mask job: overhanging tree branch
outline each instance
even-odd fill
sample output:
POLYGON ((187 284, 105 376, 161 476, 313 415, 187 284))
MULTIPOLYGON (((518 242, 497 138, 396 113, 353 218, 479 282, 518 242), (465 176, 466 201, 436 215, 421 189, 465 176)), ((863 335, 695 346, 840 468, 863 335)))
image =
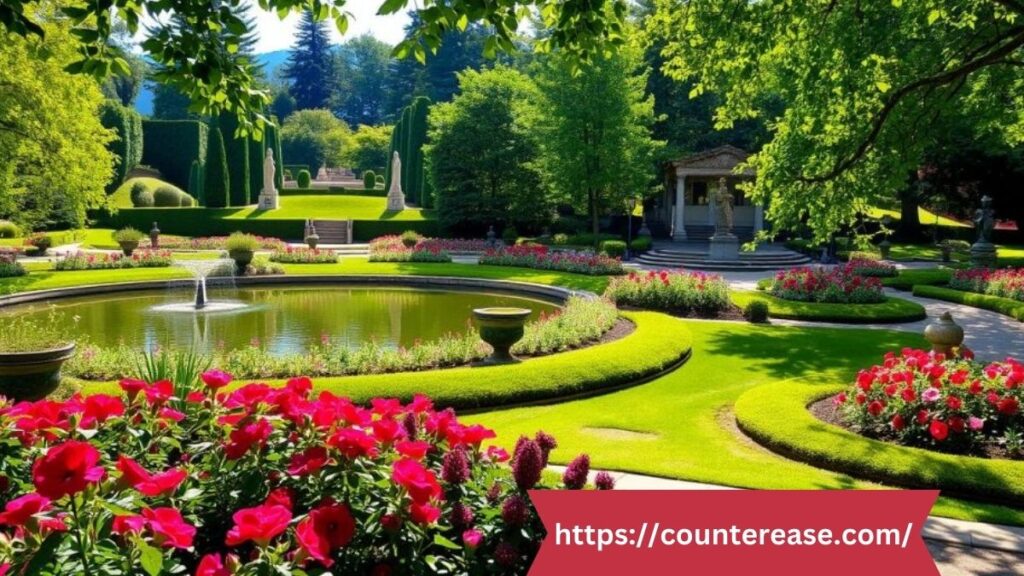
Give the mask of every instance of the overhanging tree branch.
POLYGON ((1003 44, 976 58, 969 60, 954 68, 910 82, 891 93, 885 100, 881 109, 875 115, 871 123, 871 128, 867 135, 852 154, 840 160, 826 173, 814 176, 799 175, 797 181, 811 184, 826 182, 834 179, 849 169, 864 157, 873 145, 892 112, 907 96, 920 89, 941 87, 958 81, 987 66, 999 63, 1019 48, 1024 45, 1024 28, 1016 27, 1003 34, 1003 44))

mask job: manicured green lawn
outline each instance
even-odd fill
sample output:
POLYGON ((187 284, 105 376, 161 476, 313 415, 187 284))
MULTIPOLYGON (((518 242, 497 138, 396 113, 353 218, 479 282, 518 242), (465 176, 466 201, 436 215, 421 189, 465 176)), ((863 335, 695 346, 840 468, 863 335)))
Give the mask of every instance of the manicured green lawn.
MULTIPOLYGON (((682 368, 645 385, 594 398, 555 405, 496 411, 474 416, 474 420, 496 428, 500 443, 512 445, 517 437, 542 429, 558 438, 559 448, 551 456, 557 464, 582 451, 589 454, 595 469, 611 469, 702 482, 761 489, 841 489, 878 487, 842 474, 833 473, 780 457, 736 434, 730 409, 741 393, 763 384, 791 379, 826 387, 851 380, 858 369, 877 363, 886 351, 925 344, 921 336, 893 331, 752 326, 734 323, 683 321, 690 328, 694 343, 693 358, 682 368)), ((1024 512, 1003 507, 941 498, 932 512, 955 518, 1024 524, 1024 512)))
POLYGON ((948 283, 952 274, 952 270, 947 268, 928 268, 926 269, 908 269, 900 270, 896 277, 885 278, 881 279, 884 286, 907 291, 911 290, 916 285, 943 285, 948 283))
POLYGON ((926 316, 924 308, 919 304, 898 298, 887 298, 885 302, 870 304, 814 303, 785 300, 763 292, 731 290, 730 296, 734 304, 742 308, 755 299, 768 303, 770 317, 774 318, 800 320, 857 323, 884 323, 903 322, 920 320, 926 316))
MULTIPOLYGON (((893 244, 891 248, 890 259, 897 261, 929 260, 936 261, 941 261, 941 251, 932 244, 893 244)), ((1024 247, 1017 245, 998 245, 998 256, 1000 265, 1015 265, 1024 260, 1024 247)), ((953 262, 966 262, 970 259, 968 254, 955 252, 951 255, 953 262)))
MULTIPOLYGON (((896 221, 900 220, 901 216, 900 212, 895 210, 889 210, 878 208, 869 210, 868 215, 872 218, 879 219, 886 215, 888 215, 896 221)), ((924 208, 919 207, 918 211, 920 222, 924 225, 933 225, 936 221, 936 215, 924 208)), ((938 220, 939 227, 969 227, 969 225, 944 217, 940 216, 938 220)))
MULTIPOLYGON (((598 293, 602 293, 609 279, 604 277, 520 268, 451 263, 370 263, 363 257, 349 257, 336 264, 286 264, 282 266, 288 275, 334 275, 341 274, 364 275, 409 275, 428 276, 432 275, 517 281, 559 286, 598 293)), ((0 294, 94 284, 187 278, 190 274, 186 270, 174 267, 115 270, 75 271, 57 272, 51 270, 51 264, 31 264, 32 271, 26 276, 0 279, 0 294)), ((177 253, 177 259, 206 258, 218 257, 214 252, 197 253, 177 253)))
POLYGON ((242 208, 217 209, 226 219, 268 218, 279 219, 369 219, 415 221, 435 218, 431 210, 407 209, 401 212, 387 212, 386 207, 386 198, 346 195, 289 195, 280 197, 280 209, 272 211, 260 211, 254 206, 242 208))

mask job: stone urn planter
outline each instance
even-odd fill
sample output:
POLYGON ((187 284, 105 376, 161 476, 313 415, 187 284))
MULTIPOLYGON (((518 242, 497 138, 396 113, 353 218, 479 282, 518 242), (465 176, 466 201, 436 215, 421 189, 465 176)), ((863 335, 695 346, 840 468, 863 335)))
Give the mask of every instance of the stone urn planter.
POLYGON ((474 309, 473 314, 482 340, 493 347, 493 353, 485 362, 493 364, 508 363, 518 361, 511 353, 511 347, 523 337, 525 324, 532 311, 530 309, 510 307, 491 307, 474 309))
POLYGON ((319 242, 319 236, 315 234, 312 234, 305 237, 305 242, 310 249, 316 249, 319 242))
POLYGON ((9 353, 0 353, 0 395, 16 400, 37 400, 46 396, 57 388, 60 382, 60 373, 63 363, 73 356, 75 349, 75 342, 62 347, 41 351, 9 353))
POLYGON ((229 256, 235 263, 237 272, 243 275, 245 271, 254 258, 255 252, 251 250, 243 250, 235 249, 228 252, 229 256))
POLYGON ((119 245, 123 253, 127 257, 131 257, 134 252, 139 246, 139 241, 119 241, 119 245))
POLYGON ((924 337, 931 343, 933 353, 940 353, 950 357, 953 353, 954 349, 960 347, 964 340, 964 331, 962 327, 955 323, 950 313, 946 311, 936 321, 927 325, 924 331, 924 337))

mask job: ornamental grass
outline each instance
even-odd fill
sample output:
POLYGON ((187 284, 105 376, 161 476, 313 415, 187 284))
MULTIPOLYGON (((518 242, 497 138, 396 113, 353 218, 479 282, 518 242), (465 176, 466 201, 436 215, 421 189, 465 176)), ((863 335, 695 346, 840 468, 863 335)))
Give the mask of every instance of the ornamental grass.
POLYGON ((730 305, 728 284, 720 275, 707 273, 660 270, 662 271, 632 272, 625 276, 611 279, 604 295, 619 305, 684 314, 694 313, 704 315, 714 315, 728 309, 730 305))

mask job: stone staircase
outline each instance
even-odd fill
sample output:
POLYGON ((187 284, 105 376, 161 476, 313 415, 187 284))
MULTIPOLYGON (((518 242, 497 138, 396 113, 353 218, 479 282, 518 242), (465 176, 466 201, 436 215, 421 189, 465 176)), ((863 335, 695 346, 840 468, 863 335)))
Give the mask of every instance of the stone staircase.
POLYGON ((739 260, 712 260, 708 258, 707 245, 702 243, 680 243, 678 248, 657 248, 637 257, 634 262, 652 267, 669 268, 680 268, 715 271, 763 271, 803 266, 812 262, 807 256, 779 247, 772 247, 751 252, 739 252, 739 260))
MULTIPOLYGON (((699 241, 706 242, 715 233, 715 226, 711 225, 692 225, 686 225, 687 237, 689 241, 699 241)), ((752 226, 737 226, 732 229, 732 233, 738 237, 742 243, 750 241, 754 238, 754 230, 752 226)))
POLYGON ((321 244, 351 244, 353 236, 353 220, 313 220, 312 224, 315 229, 321 244))

